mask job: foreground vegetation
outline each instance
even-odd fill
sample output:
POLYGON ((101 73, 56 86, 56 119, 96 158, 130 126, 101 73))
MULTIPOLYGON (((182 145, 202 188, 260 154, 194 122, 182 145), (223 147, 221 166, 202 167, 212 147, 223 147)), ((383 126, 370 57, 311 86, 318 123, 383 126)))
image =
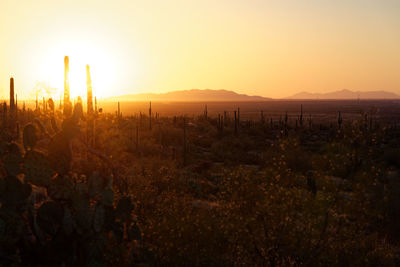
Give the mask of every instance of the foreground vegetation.
POLYGON ((312 118, 305 118, 301 112, 296 117, 284 115, 273 119, 261 113, 259 119, 242 121, 238 109, 233 116, 222 115, 209 117, 206 110, 201 117, 161 117, 150 110, 148 115, 124 116, 120 114, 84 113, 80 102, 76 105, 70 115, 65 115, 48 100, 41 110, 8 110, 5 104, 1 114, 0 245, 0 263, 4 265, 75 266, 97 265, 118 266, 145 265, 221 266, 230 265, 271 266, 304 265, 398 265, 400 261, 400 131, 393 124, 380 122, 370 113, 344 119, 339 112, 336 120, 314 125, 312 118))

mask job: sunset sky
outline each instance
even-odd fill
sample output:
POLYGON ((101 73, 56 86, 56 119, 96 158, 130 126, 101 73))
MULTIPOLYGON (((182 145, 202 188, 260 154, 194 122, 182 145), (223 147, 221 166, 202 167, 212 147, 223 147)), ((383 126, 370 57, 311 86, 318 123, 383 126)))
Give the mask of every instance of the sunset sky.
POLYGON ((63 88, 64 55, 70 56, 71 82, 72 96, 86 95, 85 65, 90 63, 94 91, 99 97, 150 92, 156 93, 194 88, 227 89, 242 93, 280 98, 302 91, 325 92, 343 89, 366 91, 371 90, 385 90, 400 94, 400 0, 293 0, 289 1, 283 0, 204 0, 200 1, 180 0, 125 1, 41 0, 0 0, 0 97, 8 95, 9 77, 14 76, 16 91, 21 98, 34 96, 37 82, 46 83, 59 91, 50 91, 53 97, 59 98, 63 88))

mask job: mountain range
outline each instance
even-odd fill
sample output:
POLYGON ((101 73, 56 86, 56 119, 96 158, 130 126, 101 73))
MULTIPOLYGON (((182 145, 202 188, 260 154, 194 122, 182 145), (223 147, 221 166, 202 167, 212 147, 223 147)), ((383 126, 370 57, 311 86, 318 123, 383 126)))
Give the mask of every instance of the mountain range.
POLYGON ((243 94, 239 94, 235 92, 226 90, 215 90, 207 89, 203 90, 197 89, 190 89, 192 90, 173 91, 165 93, 158 94, 150 93, 137 94, 129 95, 125 95, 114 97, 107 98, 106 100, 115 101, 163 101, 172 102, 176 101, 199 102, 216 101, 220 102, 253 101, 262 101, 271 100, 271 98, 267 98, 259 96, 251 96, 243 94))
MULTIPOLYGON (((106 98, 105 101, 139 101, 137 102, 147 101, 186 102, 209 102, 213 101, 218 102, 235 102, 268 101, 273 99, 260 96, 252 96, 244 94, 239 94, 235 92, 226 90, 198 89, 192 89, 190 90, 172 91, 170 92, 157 94, 153 93, 144 93, 140 94, 124 95, 106 98)), ((353 91, 346 89, 325 93, 317 93, 301 92, 284 99, 307 99, 311 100, 334 99, 340 100, 349 99, 400 99, 400 95, 391 92, 383 91, 353 91)))
POLYGON ((343 89, 343 90, 325 93, 317 93, 301 92, 287 98, 288 99, 313 99, 311 100, 320 99, 400 99, 400 96, 394 93, 385 91, 367 91, 363 92, 359 91, 352 91, 347 89, 343 89))

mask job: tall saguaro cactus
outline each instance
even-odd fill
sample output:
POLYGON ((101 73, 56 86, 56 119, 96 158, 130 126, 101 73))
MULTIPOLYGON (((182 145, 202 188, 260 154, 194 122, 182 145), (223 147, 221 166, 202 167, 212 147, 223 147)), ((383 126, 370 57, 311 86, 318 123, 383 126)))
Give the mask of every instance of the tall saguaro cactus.
POLYGON ((10 81, 10 110, 11 114, 12 114, 15 108, 14 95, 14 80, 11 76, 10 81))
POLYGON ((90 72, 89 65, 86 65, 87 84, 87 114, 89 115, 93 113, 93 101, 92 90, 92 86, 90 72))
POLYGON ((152 111, 151 106, 151 102, 150 100, 149 109, 149 128, 151 131, 152 127, 152 111))
POLYGON ((71 115, 72 111, 72 106, 70 100, 70 94, 69 75, 69 60, 68 56, 65 56, 64 61, 65 68, 64 79, 64 109, 63 111, 64 115, 68 116, 71 115))
POLYGON ((97 106, 97 99, 96 95, 94 99, 95 101, 95 113, 97 114, 98 111, 97 106))

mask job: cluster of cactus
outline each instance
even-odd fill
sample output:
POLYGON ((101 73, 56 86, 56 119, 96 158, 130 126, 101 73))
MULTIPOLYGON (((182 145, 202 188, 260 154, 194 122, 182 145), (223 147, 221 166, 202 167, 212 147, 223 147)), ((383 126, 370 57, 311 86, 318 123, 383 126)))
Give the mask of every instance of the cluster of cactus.
POLYGON ((119 248, 118 244, 131 248, 132 252, 141 244, 141 232, 133 213, 134 206, 129 196, 120 196, 118 201, 114 202, 114 192, 112 186, 112 176, 108 177, 95 172, 88 176, 74 174, 69 171, 69 166, 71 158, 68 142, 76 133, 76 116, 79 116, 79 109, 76 109, 72 118, 64 120, 62 130, 53 137, 48 154, 42 152, 35 148, 38 140, 37 130, 35 124, 29 124, 24 127, 23 134, 23 149, 10 140, 1 139, 0 148, 3 169, 0 179, 0 266, 18 265, 81 266, 93 265, 100 266, 105 265, 107 252, 114 251, 119 248))

